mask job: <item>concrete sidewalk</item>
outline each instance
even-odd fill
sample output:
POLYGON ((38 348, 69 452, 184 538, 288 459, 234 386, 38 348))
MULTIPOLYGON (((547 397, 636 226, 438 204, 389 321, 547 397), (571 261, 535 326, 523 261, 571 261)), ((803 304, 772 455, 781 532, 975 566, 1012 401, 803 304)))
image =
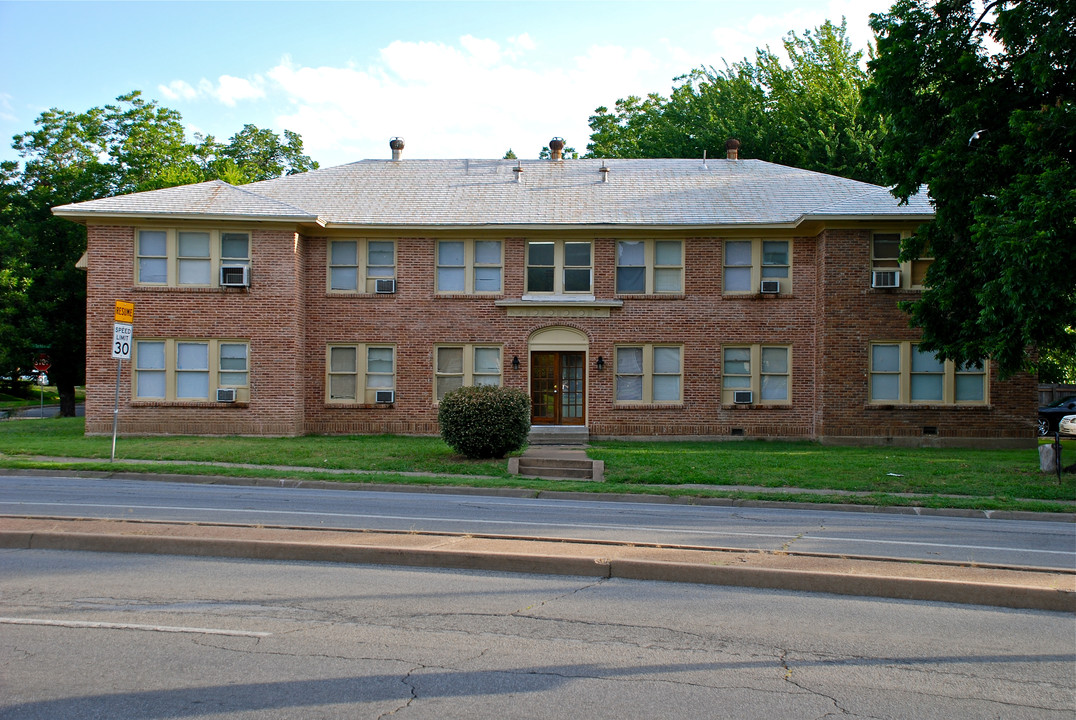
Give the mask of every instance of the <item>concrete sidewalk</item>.
POLYGON ((1002 567, 940 562, 915 562, 814 554, 628 543, 558 540, 467 534, 395 532, 138 521, 123 521, 7 516, 0 519, 0 548, 147 553, 258 559, 376 564, 683 582, 1032 609, 1076 613, 1076 571, 1002 567))

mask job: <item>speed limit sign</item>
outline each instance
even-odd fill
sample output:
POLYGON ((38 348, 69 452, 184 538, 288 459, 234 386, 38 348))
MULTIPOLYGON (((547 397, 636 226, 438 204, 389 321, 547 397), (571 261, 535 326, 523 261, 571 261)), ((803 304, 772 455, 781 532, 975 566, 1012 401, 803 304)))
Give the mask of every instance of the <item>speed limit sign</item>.
POLYGON ((114 331, 111 357, 118 359, 130 359, 131 355, 131 345, 133 333, 133 325, 126 323, 114 323, 114 331))

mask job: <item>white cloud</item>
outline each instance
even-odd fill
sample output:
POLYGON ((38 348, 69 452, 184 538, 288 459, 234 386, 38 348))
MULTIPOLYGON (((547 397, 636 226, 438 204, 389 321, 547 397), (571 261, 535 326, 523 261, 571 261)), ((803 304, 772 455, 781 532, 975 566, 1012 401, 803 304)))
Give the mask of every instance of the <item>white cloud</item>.
POLYGON ((218 100, 224 104, 231 107, 236 105, 237 101, 259 99, 265 97, 265 93, 261 86, 265 81, 259 76, 255 76, 253 81, 222 74, 218 80, 218 85, 214 93, 218 100))
POLYGON ((164 97, 170 100, 191 100, 197 97, 198 93, 191 85, 182 80, 175 80, 167 85, 158 85, 158 89, 164 97))
POLYGON ((14 109, 11 102, 13 98, 10 94, 0 93, 0 121, 11 122, 16 122, 18 119, 14 112, 14 109))
POLYGON ((238 101, 265 98, 264 79, 257 75, 251 80, 225 75, 218 77, 217 85, 204 77, 198 83, 197 88, 182 80, 175 80, 167 85, 158 85, 158 89, 166 99, 191 101, 201 97, 211 97, 230 107, 234 107, 238 101))

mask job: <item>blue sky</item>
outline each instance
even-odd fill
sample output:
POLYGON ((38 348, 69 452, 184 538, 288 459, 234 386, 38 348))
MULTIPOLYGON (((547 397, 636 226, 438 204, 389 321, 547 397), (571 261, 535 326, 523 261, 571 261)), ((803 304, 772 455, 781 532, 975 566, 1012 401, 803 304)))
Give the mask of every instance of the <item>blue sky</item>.
POLYGON ((18 159, 9 138, 32 127, 40 112, 51 107, 81 112, 136 89, 181 113, 190 133, 203 132, 224 141, 248 122, 280 132, 286 128, 302 134, 308 154, 324 166, 391 155, 387 144, 392 135, 406 138, 405 158, 500 157, 511 147, 521 157, 533 157, 556 134, 582 152, 588 141, 588 118, 595 108, 631 94, 668 93, 675 77, 695 67, 735 62, 767 45, 777 51, 785 35, 846 16, 854 47, 863 50, 871 40, 867 16, 887 10, 891 0, 648 2, 436 2, 14 2, 0 0, 0 26, 5 29, 0 59, 0 159, 18 159))

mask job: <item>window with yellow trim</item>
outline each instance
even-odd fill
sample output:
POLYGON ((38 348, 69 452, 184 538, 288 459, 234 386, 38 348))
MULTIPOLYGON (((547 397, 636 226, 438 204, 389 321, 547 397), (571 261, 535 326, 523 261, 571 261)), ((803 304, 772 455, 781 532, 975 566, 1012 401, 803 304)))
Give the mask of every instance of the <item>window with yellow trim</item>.
POLYGON ((327 403, 358 404, 375 403, 377 391, 395 390, 395 348, 391 345, 359 344, 329 344, 326 354, 326 399, 327 403))
POLYGON ((328 264, 327 283, 329 292, 350 293, 374 293, 377 280, 396 278, 395 240, 359 239, 346 240, 330 240, 328 244, 328 264))
POLYGON ((734 404, 736 391, 751 391, 753 404, 789 404, 791 400, 792 354, 791 346, 752 344, 748 345, 731 345, 722 347, 722 404, 734 404))
POLYGON ((235 388, 237 400, 249 400, 249 342, 242 340, 150 338, 136 339, 133 344, 134 389, 131 396, 136 400, 194 401, 216 401, 216 389, 235 388))
POLYGON ((757 294, 762 292, 762 281, 776 281, 779 285, 777 294, 787 294, 792 292, 791 277, 792 241, 760 238, 738 240, 725 240, 723 244, 723 293, 728 294, 757 294))
POLYGON ((618 345, 615 349, 615 403, 620 404, 673 404, 682 402, 683 347, 679 345, 640 344, 636 345, 618 345))
POLYGON ((502 384, 502 348, 498 345, 487 345, 465 344, 463 345, 439 345, 434 348, 434 389, 436 401, 440 401, 447 393, 464 386, 480 386, 487 385, 498 386, 502 384))
POLYGON ((175 287, 219 287, 220 265, 250 265, 250 233, 246 231, 229 231, 214 229, 138 228, 135 234, 135 281, 137 285, 175 287))
POLYGON ((909 341, 871 342, 869 364, 869 402, 880 404, 924 404, 979 405, 988 403, 988 369, 986 361, 961 367, 950 361, 941 361, 934 354, 919 350, 918 344, 909 341))

